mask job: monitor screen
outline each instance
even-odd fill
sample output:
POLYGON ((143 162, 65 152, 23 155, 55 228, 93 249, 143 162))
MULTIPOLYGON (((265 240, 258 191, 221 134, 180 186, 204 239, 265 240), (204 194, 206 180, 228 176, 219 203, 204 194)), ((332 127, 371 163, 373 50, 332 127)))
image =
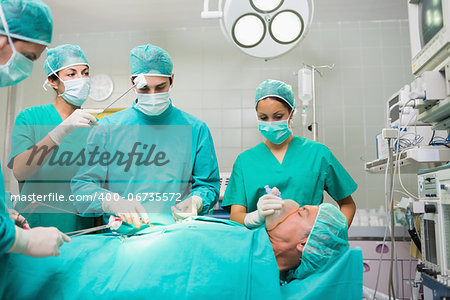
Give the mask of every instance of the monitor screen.
POLYGON ((421 32, 421 42, 423 48, 443 27, 443 19, 442 4, 442 0, 421 0, 419 7, 419 13, 421 32))

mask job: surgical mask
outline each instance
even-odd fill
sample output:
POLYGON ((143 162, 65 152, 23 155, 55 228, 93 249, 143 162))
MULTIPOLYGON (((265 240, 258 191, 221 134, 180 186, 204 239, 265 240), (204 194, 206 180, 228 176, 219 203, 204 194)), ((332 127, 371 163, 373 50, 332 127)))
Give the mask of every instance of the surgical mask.
POLYGON ((80 107, 86 100, 89 94, 90 90, 90 78, 78 78, 76 79, 64 81, 60 79, 63 83, 65 87, 64 93, 59 95, 65 99, 69 103, 75 106, 80 107))
POLYGON ((297 212, 300 206, 297 202, 287 199, 289 200, 283 200, 283 204, 282 208, 277 210, 272 214, 265 217, 265 220, 266 228, 268 231, 272 230, 284 221, 288 217, 293 214, 297 212))
POLYGON ((292 133, 291 129, 289 127, 289 117, 285 120, 269 122, 265 121, 258 121, 258 126, 259 130, 264 137, 268 140, 274 144, 280 144, 284 142, 292 133))
POLYGON ((13 53, 12 55, 6 64, 0 66, 0 87, 10 86, 18 83, 30 76, 32 72, 33 68, 33 62, 17 51, 12 40, 10 36, 9 30, 3 11, 0 5, 0 15, 3 26, 8 38, 9 43, 11 46, 13 53))
POLYGON ((171 102, 169 92, 165 92, 163 93, 158 93, 148 94, 136 93, 138 101, 135 107, 145 114, 151 116, 157 116, 162 114, 169 106, 171 102))
MULTIPOLYGON (((47 65, 55 76, 64 84, 65 88, 64 93, 57 95, 62 97, 69 103, 75 106, 80 107, 86 100, 89 94, 90 90, 90 78, 79 78, 65 81, 60 78, 47 61, 47 65)), ((43 88, 47 91, 46 85, 49 85, 48 80, 44 82, 43 88)))

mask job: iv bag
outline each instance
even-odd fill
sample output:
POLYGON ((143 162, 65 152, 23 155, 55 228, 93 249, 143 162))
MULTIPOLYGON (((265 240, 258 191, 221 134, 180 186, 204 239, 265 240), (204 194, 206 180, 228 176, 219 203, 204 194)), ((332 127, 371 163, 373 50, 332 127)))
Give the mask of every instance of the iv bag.
POLYGON ((298 95, 299 99, 303 102, 309 102, 312 98, 312 71, 309 67, 304 67, 298 71, 298 95))

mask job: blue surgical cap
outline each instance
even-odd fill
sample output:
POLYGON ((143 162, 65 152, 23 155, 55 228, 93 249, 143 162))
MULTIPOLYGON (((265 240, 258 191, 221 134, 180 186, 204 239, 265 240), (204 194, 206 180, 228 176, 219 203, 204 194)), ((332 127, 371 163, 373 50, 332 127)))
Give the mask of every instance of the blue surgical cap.
POLYGON ((166 51, 159 47, 149 44, 136 47, 130 51, 130 67, 131 75, 137 75, 142 74, 150 76, 172 77, 173 64, 170 55, 166 51))
MULTIPOLYGON (((5 16, 11 37, 28 42, 40 44, 47 46, 50 45, 52 39, 53 21, 50 9, 46 4, 39 0, 0 0, 2 10, 5 16)), ((0 34, 7 35, 4 26, 3 21, 0 25, 0 34)))
POLYGON ((256 90, 255 103, 255 108, 259 101, 264 99, 268 97, 275 97, 285 101, 294 111, 296 105, 293 91, 291 86, 281 81, 269 79, 259 84, 256 90))
POLYGON ((314 273, 318 273, 327 268, 333 262, 339 258, 349 248, 348 239, 348 230, 347 219, 339 209, 333 205, 328 203, 324 203, 319 206, 318 214, 303 251, 300 265, 288 277, 302 279, 314 273))
POLYGON ((70 66, 79 65, 88 65, 87 59, 83 51, 79 46, 75 45, 68 44, 64 44, 48 50, 47 53, 47 58, 44 63, 44 69, 47 76, 48 76, 70 66))

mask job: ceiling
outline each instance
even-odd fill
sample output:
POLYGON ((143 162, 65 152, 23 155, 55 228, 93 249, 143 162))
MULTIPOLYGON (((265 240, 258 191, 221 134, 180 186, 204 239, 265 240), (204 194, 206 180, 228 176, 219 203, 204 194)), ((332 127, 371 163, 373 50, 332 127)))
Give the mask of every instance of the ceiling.
MULTIPOLYGON (((107 32, 126 31, 143 31, 206 26, 218 26, 217 20, 202 20, 200 14, 203 9, 203 0, 78 0, 74 1, 44 0, 50 7, 53 13, 55 34, 74 33, 107 32)), ((313 22, 325 22, 387 20, 407 19, 407 0, 315 0, 315 13, 313 22)), ((210 9, 217 8, 217 0, 210 0, 210 9)))

